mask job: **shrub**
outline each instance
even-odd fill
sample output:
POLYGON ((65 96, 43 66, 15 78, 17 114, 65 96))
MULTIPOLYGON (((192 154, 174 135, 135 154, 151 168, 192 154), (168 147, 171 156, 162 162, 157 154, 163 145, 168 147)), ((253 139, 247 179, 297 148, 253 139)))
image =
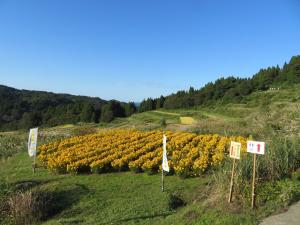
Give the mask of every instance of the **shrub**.
POLYGON ((165 128, 167 125, 165 118, 162 118, 160 121, 160 123, 161 127, 165 128))

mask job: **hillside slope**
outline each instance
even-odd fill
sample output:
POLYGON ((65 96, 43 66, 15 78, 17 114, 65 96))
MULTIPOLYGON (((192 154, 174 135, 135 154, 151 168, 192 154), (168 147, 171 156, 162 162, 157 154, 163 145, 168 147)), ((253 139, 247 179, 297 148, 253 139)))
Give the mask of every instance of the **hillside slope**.
POLYGON ((185 130, 200 133, 215 133, 229 135, 238 135, 247 136, 251 135, 258 138, 265 138, 274 135, 289 136, 300 135, 300 84, 296 84, 287 86, 283 88, 274 90, 256 91, 246 97, 240 103, 230 103, 220 100, 207 106, 177 109, 161 109, 135 114, 128 118, 118 119, 108 126, 113 127, 147 129, 162 128, 161 122, 164 118, 166 121, 166 125, 165 129, 172 130, 185 130), (182 124, 180 117, 188 117, 192 118, 194 122, 190 124, 182 124))
POLYGON ((220 100, 230 103, 242 102, 244 98, 257 91, 264 91, 270 88, 280 88, 291 85, 296 83, 300 83, 300 55, 294 56, 290 59, 289 63, 285 63, 281 69, 278 65, 263 69, 249 78, 242 78, 230 76, 226 78, 222 77, 214 82, 210 82, 200 89, 196 89, 192 87, 187 91, 179 91, 167 96, 154 99, 150 98, 146 99, 140 104, 140 112, 158 109, 170 109, 187 108, 197 106, 204 106, 212 104, 220 100))
POLYGON ((36 126, 53 126, 61 124, 83 122, 94 122, 98 123, 101 120, 108 122, 112 120, 115 117, 121 117, 128 116, 135 112, 135 107, 133 103, 123 103, 116 101, 106 101, 95 97, 77 96, 66 94, 59 94, 48 92, 20 90, 5 86, 0 85, 0 130, 11 130, 36 126))

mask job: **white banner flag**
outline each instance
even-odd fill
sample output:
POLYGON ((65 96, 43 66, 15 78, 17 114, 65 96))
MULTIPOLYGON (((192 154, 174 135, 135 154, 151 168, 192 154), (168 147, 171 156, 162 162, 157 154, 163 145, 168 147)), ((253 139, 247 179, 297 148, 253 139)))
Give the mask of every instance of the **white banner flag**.
POLYGON ((28 144, 28 153, 30 157, 36 156, 37 139, 38 133, 38 128, 32 128, 34 129, 30 129, 28 144))
POLYGON ((163 170, 169 172, 168 160, 167 159, 166 143, 167 139, 165 135, 163 135, 163 155, 162 168, 163 170))

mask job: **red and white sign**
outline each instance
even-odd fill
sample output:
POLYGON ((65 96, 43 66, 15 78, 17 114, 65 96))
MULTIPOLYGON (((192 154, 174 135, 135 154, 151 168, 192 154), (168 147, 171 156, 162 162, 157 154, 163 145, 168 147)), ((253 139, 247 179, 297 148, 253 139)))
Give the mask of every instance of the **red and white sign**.
POLYGON ((265 142, 249 141, 247 141, 247 152, 255 154, 265 154, 265 142))
POLYGON ((240 155, 241 143, 237 142, 233 142, 232 140, 230 147, 230 156, 231 158, 240 159, 240 155))

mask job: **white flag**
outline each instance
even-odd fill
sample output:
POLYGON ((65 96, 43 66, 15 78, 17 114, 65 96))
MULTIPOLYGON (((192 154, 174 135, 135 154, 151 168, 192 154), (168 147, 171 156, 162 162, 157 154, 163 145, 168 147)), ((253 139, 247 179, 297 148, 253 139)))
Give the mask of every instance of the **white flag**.
POLYGON ((167 157, 166 145, 166 141, 167 139, 165 135, 163 135, 163 155, 162 168, 163 170, 169 172, 169 169, 167 157))
POLYGON ((32 128, 34 129, 30 129, 29 137, 28 142, 28 153, 30 157, 35 156, 36 156, 37 139, 38 133, 38 128, 32 128))

